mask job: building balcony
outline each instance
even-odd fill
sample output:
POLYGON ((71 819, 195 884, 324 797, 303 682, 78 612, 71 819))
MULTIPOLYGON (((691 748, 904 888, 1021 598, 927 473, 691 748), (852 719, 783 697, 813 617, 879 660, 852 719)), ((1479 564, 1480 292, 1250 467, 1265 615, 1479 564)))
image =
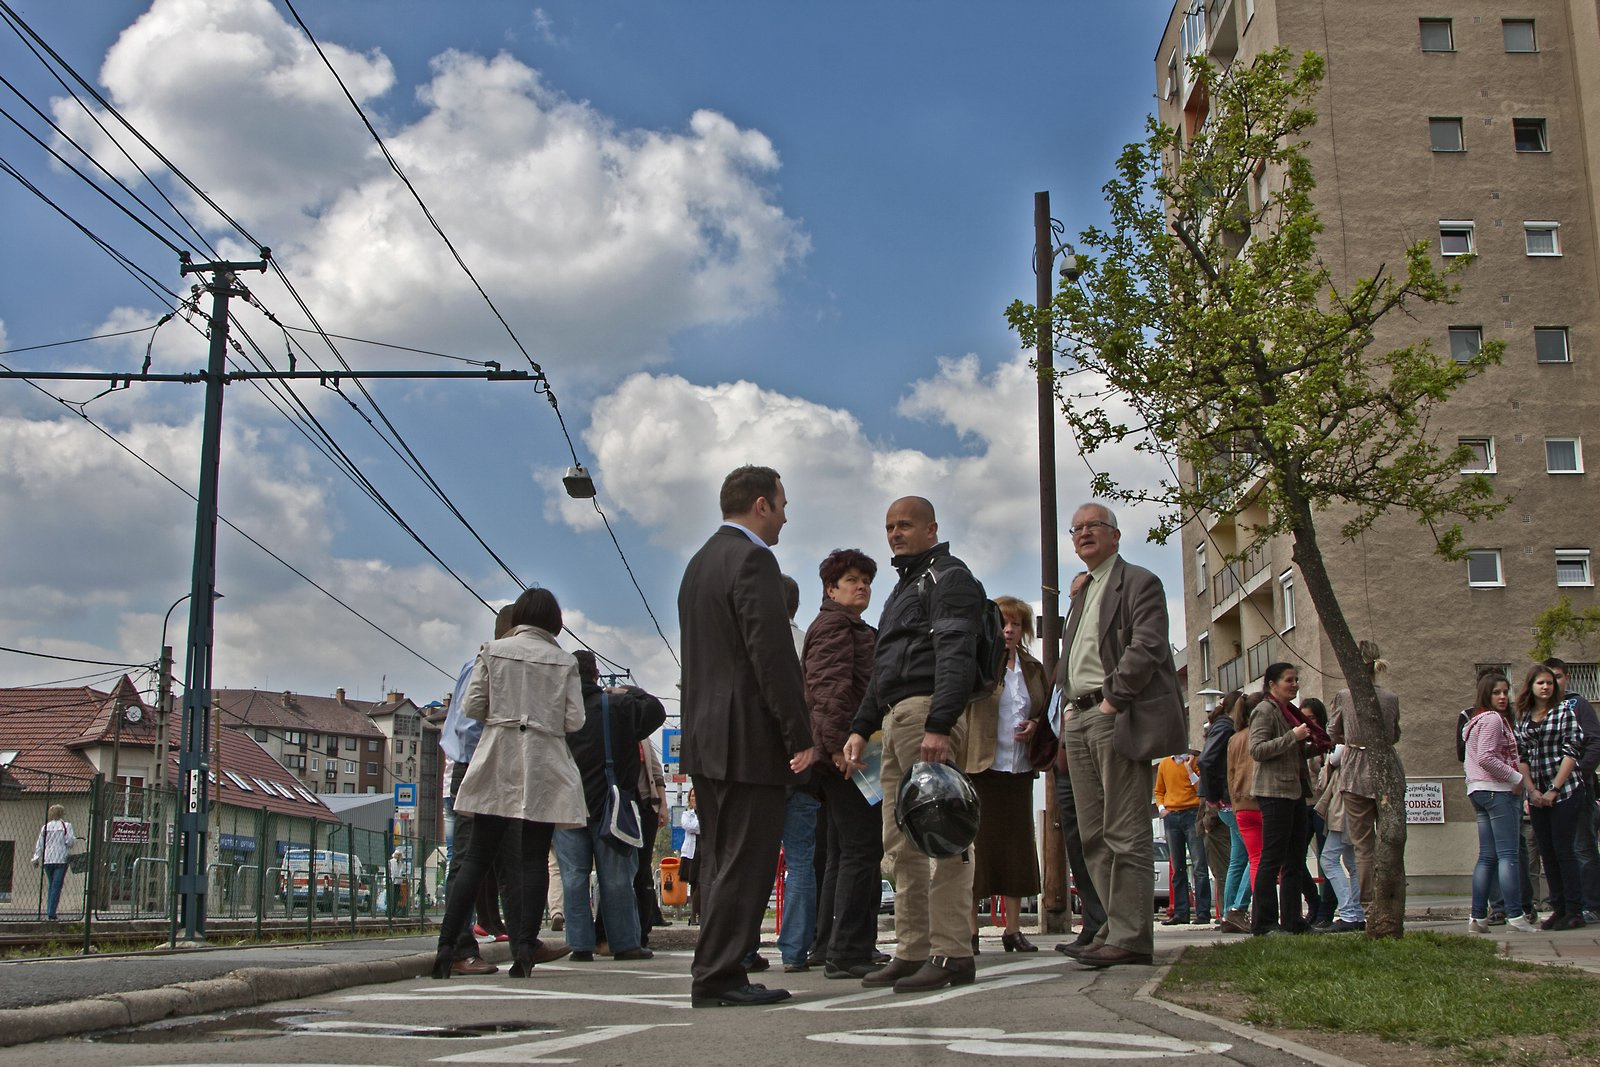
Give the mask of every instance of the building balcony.
POLYGON ((1232 659, 1220 665, 1217 673, 1218 687, 1226 693, 1236 689, 1245 689, 1245 680, 1244 669, 1245 661, 1243 656, 1237 656, 1232 659))
POLYGON ((1262 678, 1269 664, 1280 661, 1282 654, 1282 642, 1274 636, 1268 636, 1247 650, 1245 657, 1248 678, 1252 680, 1262 678))

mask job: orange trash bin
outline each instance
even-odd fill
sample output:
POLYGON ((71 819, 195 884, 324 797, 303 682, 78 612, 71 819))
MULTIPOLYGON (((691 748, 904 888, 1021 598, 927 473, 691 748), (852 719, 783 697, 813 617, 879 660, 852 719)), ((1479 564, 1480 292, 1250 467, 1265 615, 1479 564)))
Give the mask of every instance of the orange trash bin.
POLYGON ((686 904, 688 898, 688 886, 681 882, 678 876, 680 861, 677 857, 666 857, 659 862, 660 884, 660 903, 667 906, 686 904))

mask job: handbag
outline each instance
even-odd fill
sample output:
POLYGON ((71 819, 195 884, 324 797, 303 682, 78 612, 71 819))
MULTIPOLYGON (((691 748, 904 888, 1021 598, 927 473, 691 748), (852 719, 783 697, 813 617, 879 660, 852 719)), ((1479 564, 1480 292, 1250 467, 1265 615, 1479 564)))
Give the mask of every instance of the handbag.
POLYGON ((1035 771, 1049 770, 1053 765, 1060 746, 1060 741, 1052 725, 1059 708, 1060 691, 1055 689, 1052 694, 1052 700, 1046 713, 1035 721, 1035 728, 1026 743, 1025 755, 1031 768, 1035 771))
POLYGON ((618 785, 615 779, 610 732, 609 694, 602 689, 601 696, 602 726, 604 742, 607 789, 600 825, 601 837, 617 848, 641 848, 644 844, 638 806, 634 790, 618 785))

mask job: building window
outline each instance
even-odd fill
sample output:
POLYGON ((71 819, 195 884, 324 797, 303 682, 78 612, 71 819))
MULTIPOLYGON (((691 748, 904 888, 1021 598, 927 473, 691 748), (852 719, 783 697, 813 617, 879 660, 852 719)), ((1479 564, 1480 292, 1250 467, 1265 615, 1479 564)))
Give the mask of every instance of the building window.
POLYGON ((310 760, 309 769, 313 772, 319 771, 321 769, 320 762, 320 758, 316 757, 311 757, 310 760))
POLYGON ((344 749, 347 751, 354 751, 357 747, 357 739, 351 735, 344 738, 344 749))
POLYGON ((354 794, 356 791, 354 783, 348 782, 343 784, 341 791, 346 794, 354 794))
POLYGON ((1534 332, 1536 359, 1539 364, 1549 363, 1554 364, 1571 362, 1568 344, 1568 332, 1566 327, 1535 327, 1534 332))
POLYGON ((366 748, 368 752, 375 752, 379 751, 379 742, 374 739, 369 739, 367 742, 366 748))
POLYGON ((1204 596, 1208 588, 1207 563, 1206 547, 1203 543, 1195 548, 1195 571, 1196 575, 1195 590, 1198 595, 1204 596))
POLYGON ((254 740, 260 743, 268 740, 268 731, 264 728, 257 727, 253 732, 254 740))
POLYGON ((1549 151, 1546 134, 1546 120, 1542 118, 1516 118, 1512 119, 1515 151, 1521 153, 1545 153, 1549 151))
POLYGON ((1538 51, 1537 46, 1534 19, 1504 19, 1503 24, 1504 50, 1508 53, 1525 53, 1538 51))
POLYGON ((1590 549, 1557 549, 1555 553, 1556 559, 1556 585, 1563 587, 1593 587, 1593 582, 1590 567, 1590 549))
POLYGON ((1501 554, 1499 549, 1486 549, 1467 552, 1468 576, 1469 587, 1500 587, 1504 585, 1501 569, 1501 554))
POLYGON ((1178 95, 1180 85, 1179 74, 1180 69, 1177 51, 1175 49, 1170 56, 1168 65, 1165 98, 1170 101, 1178 95))
POLYGON ((289 755, 284 758, 284 765, 290 769, 299 770, 304 770, 306 766, 306 757, 297 754, 295 755, 289 755))
POLYGON ((1482 346, 1482 329, 1478 326, 1455 326, 1448 329, 1451 358, 1458 363, 1467 363, 1477 356, 1482 346))
POLYGON ((1283 625, 1280 632, 1285 633, 1296 625, 1295 589, 1293 571, 1289 570, 1282 573, 1279 578, 1279 583, 1281 592, 1283 625))
POLYGON ((1463 459, 1461 474, 1489 474, 1496 473, 1496 461, 1493 437, 1463 437, 1458 439, 1459 446, 1470 450, 1471 455, 1463 459))
POLYGON ((1419 20, 1421 48, 1423 52, 1454 52, 1452 25, 1451 19, 1425 18, 1419 20))
POLYGON ((1581 695, 1592 702, 1600 699, 1600 664, 1592 663, 1569 663, 1567 669, 1567 679, 1566 692, 1581 695))
POLYGON ((1202 681, 1210 682, 1212 672, 1212 658, 1209 633, 1198 635, 1197 642, 1199 654, 1200 677, 1202 681))
POLYGON ((344 769, 345 773, 350 774, 356 773, 356 767, 354 762, 350 761, 344 761, 344 769))
POLYGON ((1475 224, 1470 221, 1441 221, 1439 225, 1441 255, 1447 257, 1471 254, 1475 251, 1474 242, 1474 234, 1475 224))
POLYGON ((1458 118, 1429 118, 1430 146, 1433 152, 1460 152, 1464 150, 1462 119, 1458 118))
POLYGON ((379 765, 375 762, 366 762, 366 775, 377 775, 379 772, 379 765))
POLYGON ((1547 473, 1556 474, 1583 474, 1581 438, 1547 438, 1545 443, 1547 463, 1547 473))
POLYGON ((393 766, 393 772, 396 778, 398 779, 402 773, 402 764, 398 761, 396 761, 393 766))
POLYGON ((0 892, 9 897, 14 890, 16 853, 14 840, 0 841, 0 892))
POLYGON ((1540 256, 1561 256, 1558 237, 1559 222, 1524 222, 1526 253, 1529 257, 1540 256))
POLYGON ((302 745, 304 742, 304 733, 300 731, 286 731, 284 735, 284 740, 285 744, 294 745, 302 745))

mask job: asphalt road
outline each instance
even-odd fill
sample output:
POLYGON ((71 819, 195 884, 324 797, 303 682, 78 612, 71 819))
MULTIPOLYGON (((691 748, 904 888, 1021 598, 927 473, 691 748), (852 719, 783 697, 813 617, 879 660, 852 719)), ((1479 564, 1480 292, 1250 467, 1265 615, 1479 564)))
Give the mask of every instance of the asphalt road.
POLYGON ((1068 1059, 1195 1064, 1283 1064, 1295 1058, 1207 1020, 1171 1011, 1140 994, 1157 970, 1145 967, 1090 971, 1048 950, 1030 956, 982 954, 976 984, 918 996, 863 989, 858 982, 826 980, 818 970, 792 976, 775 969, 758 977, 793 990, 794 999, 772 1008, 690 1008, 687 951, 665 951, 642 963, 545 964, 530 979, 514 980, 505 974, 438 981, 422 978, 366 986, 209 1017, 179 1019, 103 1034, 0 1049, 0 1067, 151 1067, 168 1064, 338 1064, 353 1067, 434 1063, 687 1065, 691 1067, 869 1061, 875 1067, 910 1067, 969 1059, 1046 1062, 1068 1059))

